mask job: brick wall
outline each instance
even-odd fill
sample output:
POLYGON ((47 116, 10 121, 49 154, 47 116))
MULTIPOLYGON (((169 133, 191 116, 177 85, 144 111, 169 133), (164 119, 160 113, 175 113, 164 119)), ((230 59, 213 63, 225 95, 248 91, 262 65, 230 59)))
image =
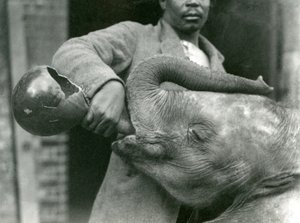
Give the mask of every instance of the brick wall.
POLYGON ((67 168, 67 147, 66 145, 67 141, 67 137, 64 135, 58 135, 60 136, 48 137, 43 137, 41 142, 41 146, 37 155, 36 153, 36 170, 38 186, 38 198, 40 206, 40 219, 41 223, 66 223, 68 220, 68 192, 67 183, 68 179, 67 168))

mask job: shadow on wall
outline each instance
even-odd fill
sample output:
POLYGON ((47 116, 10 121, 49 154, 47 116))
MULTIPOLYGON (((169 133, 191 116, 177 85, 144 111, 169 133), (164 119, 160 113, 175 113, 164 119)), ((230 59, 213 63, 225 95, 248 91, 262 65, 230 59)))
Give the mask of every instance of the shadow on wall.
POLYGON ((111 153, 110 146, 111 139, 107 139, 103 137, 93 134, 80 127, 75 127, 70 132, 70 136, 69 147, 70 145, 69 156, 69 208, 70 222, 75 223, 82 223, 86 222, 90 214, 91 208, 99 187, 104 177, 107 167, 109 159, 111 153))

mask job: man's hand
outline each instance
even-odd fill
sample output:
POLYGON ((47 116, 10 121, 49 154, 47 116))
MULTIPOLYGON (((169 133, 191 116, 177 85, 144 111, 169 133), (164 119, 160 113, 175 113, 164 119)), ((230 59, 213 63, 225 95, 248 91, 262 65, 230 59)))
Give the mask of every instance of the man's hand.
POLYGON ((104 137, 108 137, 116 131, 116 127, 119 121, 124 105, 125 92, 123 86, 120 82, 116 81, 111 81, 106 84, 103 87, 92 99, 90 105, 89 110, 87 114, 82 122, 82 126, 87 129, 95 133, 103 135, 104 137))

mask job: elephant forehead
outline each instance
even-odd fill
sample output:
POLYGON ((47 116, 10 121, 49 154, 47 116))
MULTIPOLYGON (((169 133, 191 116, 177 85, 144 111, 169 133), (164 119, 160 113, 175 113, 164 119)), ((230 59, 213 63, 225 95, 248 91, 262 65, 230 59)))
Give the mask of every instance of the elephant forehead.
POLYGON ((273 143, 277 141, 278 136, 279 132, 277 126, 278 122, 271 119, 266 119, 258 114, 254 115, 252 111, 250 115, 245 112, 242 116, 241 114, 237 115, 236 113, 232 112, 233 115, 227 115, 221 120, 222 124, 220 124, 218 135, 221 140, 225 145, 227 144, 231 146, 235 145, 241 148, 256 148, 261 151, 263 151, 267 148, 273 143))
POLYGON ((273 110, 272 105, 268 105, 268 99, 258 96, 251 95, 233 94, 210 94, 206 95, 208 96, 200 95, 201 99, 196 103, 202 103, 201 110, 201 115, 209 117, 209 119, 214 120, 214 123, 220 126, 224 134, 229 131, 238 129, 241 130, 248 130, 255 134, 271 135, 276 134, 278 127, 281 123, 283 117, 277 112, 273 110))
POLYGON ((242 129, 251 131, 254 134, 272 135, 277 133, 277 128, 280 124, 281 120, 277 115, 265 109, 258 109, 253 106, 248 104, 243 104, 238 103, 234 104, 218 115, 221 117, 217 118, 223 122, 224 130, 234 129, 238 129, 242 130, 242 129))
POLYGON ((258 96, 238 94, 225 94, 210 92, 194 92, 186 91, 184 97, 184 102, 174 104, 173 107, 172 117, 162 119, 168 122, 167 126, 171 129, 178 131, 185 131, 190 123, 201 123, 207 121, 213 124, 214 127, 220 131, 219 133, 225 137, 232 133, 232 131, 243 131, 250 132, 252 137, 254 135, 270 136, 276 134, 282 118, 268 106, 262 106, 265 102, 265 98, 258 96))

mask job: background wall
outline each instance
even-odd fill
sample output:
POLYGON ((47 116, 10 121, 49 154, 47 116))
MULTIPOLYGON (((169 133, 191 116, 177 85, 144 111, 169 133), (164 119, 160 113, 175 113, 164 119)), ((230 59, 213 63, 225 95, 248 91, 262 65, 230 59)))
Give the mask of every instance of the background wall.
POLYGON ((0 213, 0 221, 4 223, 64 223, 68 221, 67 186, 67 135, 62 135, 51 137, 39 137, 31 135, 20 128, 13 120, 10 105, 10 97, 12 88, 26 71, 33 66, 40 64, 50 64, 53 53, 67 37, 67 1, 61 0, 0 0, 0 94, 0 213))
MULTIPOLYGON (((36 191, 38 211, 38 221, 41 223, 64 223, 68 221, 68 167, 68 145, 67 147, 68 136, 64 134, 50 137, 37 137, 37 144, 33 149, 34 163, 35 161, 34 171, 36 182, 36 191)), ((24 29, 24 35, 26 46, 27 61, 28 69, 34 66, 44 64, 50 64, 54 53, 61 44, 66 40, 68 36, 67 32, 68 28, 68 0, 22 0, 24 21, 23 25, 24 29)))
POLYGON ((272 80, 276 77, 277 63, 279 56, 278 52, 280 45, 280 35, 279 31, 281 18, 280 12, 277 1, 267 0, 263 1, 259 0, 243 1, 237 0, 229 0, 225 1, 218 1, 208 24, 207 25, 207 36, 225 56, 225 66, 227 71, 234 74, 254 79, 259 75, 263 75, 266 81, 272 85, 277 81, 272 80))

